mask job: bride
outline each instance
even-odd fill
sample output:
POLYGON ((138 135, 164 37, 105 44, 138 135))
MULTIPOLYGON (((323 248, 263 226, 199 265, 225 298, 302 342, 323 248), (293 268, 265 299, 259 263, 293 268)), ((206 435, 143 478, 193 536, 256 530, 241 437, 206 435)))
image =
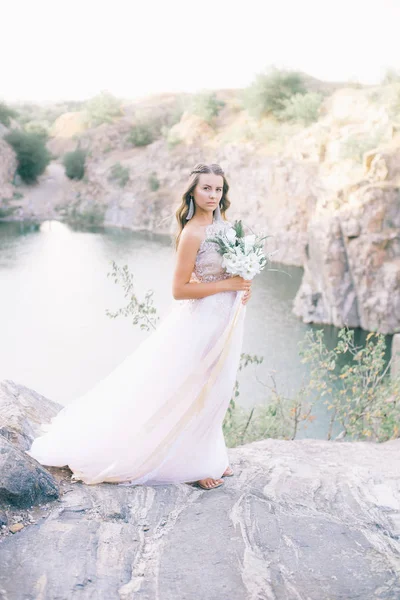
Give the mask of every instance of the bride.
POLYGON ((230 204, 228 197, 229 186, 223 171, 218 164, 206 165, 199 163, 192 171, 180 206, 177 211, 176 263, 172 286, 173 306, 154 332, 150 335, 110 373, 85 394, 66 406, 47 424, 42 426, 43 434, 35 439, 27 453, 43 465, 70 468, 73 474, 71 479, 90 484, 108 482, 122 485, 184 483, 191 483, 208 490, 224 484, 222 477, 231 475, 222 426, 234 386, 241 352, 246 304, 251 295, 251 281, 225 273, 216 243, 205 239, 232 225, 224 216, 230 204))

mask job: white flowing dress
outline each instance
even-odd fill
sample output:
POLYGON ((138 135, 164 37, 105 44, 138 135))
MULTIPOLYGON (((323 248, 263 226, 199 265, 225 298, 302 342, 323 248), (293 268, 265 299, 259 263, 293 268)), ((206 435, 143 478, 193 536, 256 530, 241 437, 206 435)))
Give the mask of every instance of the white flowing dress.
MULTIPOLYGON (((242 292, 226 291, 198 299, 176 301, 155 330, 110 373, 86 393, 61 409, 49 424, 42 425, 43 434, 36 438, 26 453, 45 466, 69 466, 73 473, 72 478, 90 484, 105 482, 127 485, 146 484, 150 485, 191 482, 208 477, 220 478, 229 463, 222 425, 232 395, 241 353, 246 306, 241 301, 242 292)), ((229 277, 222 266, 222 258, 215 243, 204 239, 199 248, 191 281, 208 282, 229 277)), ((214 220, 205 230, 206 238, 223 228, 232 226, 229 221, 214 220)))

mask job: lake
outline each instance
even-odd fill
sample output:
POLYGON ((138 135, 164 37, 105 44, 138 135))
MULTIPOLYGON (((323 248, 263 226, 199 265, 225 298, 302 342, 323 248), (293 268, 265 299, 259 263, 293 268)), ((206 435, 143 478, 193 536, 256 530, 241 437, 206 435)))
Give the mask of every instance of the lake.
MULTIPOLYGON (((13 222, 0 222, 0 329, 1 333, 0 356, 0 380, 9 379, 32 388, 52 400, 65 404, 89 390, 98 380, 104 377, 150 334, 134 326, 129 318, 112 319, 106 315, 106 309, 114 311, 125 305, 122 287, 107 276, 114 260, 119 266, 127 265, 134 276, 135 290, 140 299, 149 289, 154 291, 154 303, 161 319, 174 300, 170 291, 175 255, 170 237, 115 228, 101 228, 81 230, 57 221, 46 221, 39 225, 13 222)), ((246 407, 267 402, 268 390, 264 384, 270 385, 273 372, 279 391, 290 393, 299 388, 308 367, 299 361, 298 343, 312 326, 302 323, 291 311, 292 303, 302 278, 302 268, 273 264, 285 273, 264 270, 254 281, 252 297, 247 307, 243 352, 263 356, 263 363, 257 367, 250 365, 239 373, 240 395, 237 402, 246 407)), ((297 437, 325 438, 329 414, 321 401, 316 412, 318 418, 306 428, 301 427, 297 437)), ((336 344, 338 329, 332 326, 323 326, 327 343, 331 348, 336 344)), ((362 345, 368 332, 356 330, 356 342, 362 345)))

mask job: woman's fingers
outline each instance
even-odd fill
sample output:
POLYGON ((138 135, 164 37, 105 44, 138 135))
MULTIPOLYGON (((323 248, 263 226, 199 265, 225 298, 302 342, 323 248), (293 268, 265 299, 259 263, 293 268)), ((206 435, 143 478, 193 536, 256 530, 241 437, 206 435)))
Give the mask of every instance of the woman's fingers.
POLYGON ((250 290, 245 292, 242 299, 242 303, 245 304, 247 303, 251 296, 251 288, 250 290))

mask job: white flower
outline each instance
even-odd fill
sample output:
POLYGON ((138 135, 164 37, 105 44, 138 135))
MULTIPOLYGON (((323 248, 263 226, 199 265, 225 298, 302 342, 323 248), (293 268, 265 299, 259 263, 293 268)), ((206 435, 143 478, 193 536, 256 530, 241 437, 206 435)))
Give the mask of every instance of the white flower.
POLYGON ((253 234, 245 236, 244 235, 243 242, 244 240, 244 245, 245 253, 248 254, 253 247, 254 245, 256 236, 253 234))
POLYGON ((232 243, 234 243, 236 240, 236 233, 235 229, 231 227, 232 228, 227 229, 225 233, 225 235, 228 241, 232 243))
POLYGON ((267 264, 267 259, 260 245, 259 238, 253 234, 238 238, 234 227, 230 227, 221 232, 221 239, 224 243, 226 251, 222 255, 222 265, 226 272, 234 276, 238 275, 249 280, 253 279, 267 264))

